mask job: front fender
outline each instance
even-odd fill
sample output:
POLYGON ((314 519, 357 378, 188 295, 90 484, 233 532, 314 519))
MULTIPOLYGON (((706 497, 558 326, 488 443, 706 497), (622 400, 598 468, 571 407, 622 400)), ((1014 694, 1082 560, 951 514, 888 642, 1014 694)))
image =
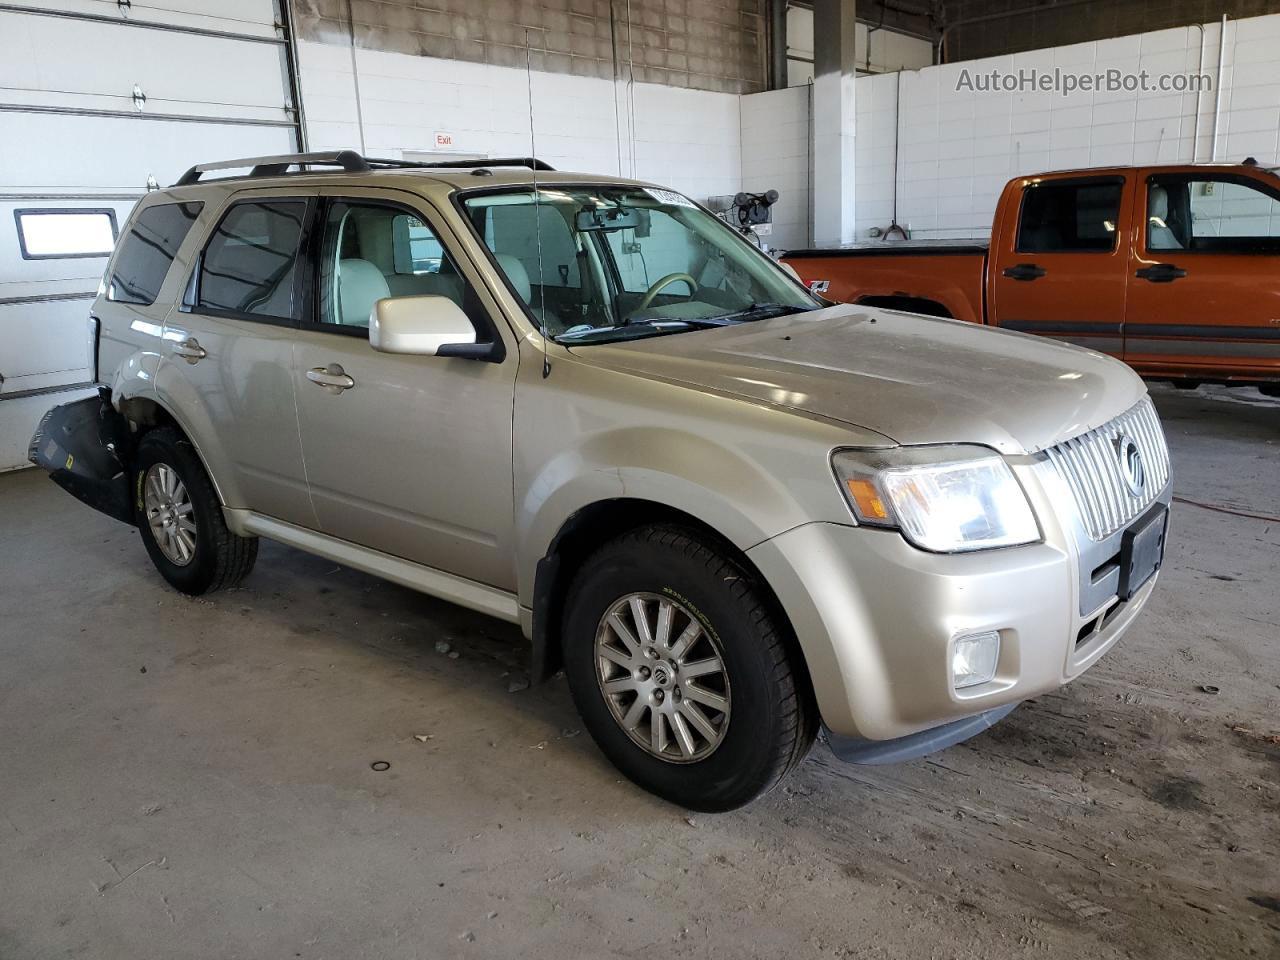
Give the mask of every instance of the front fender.
MULTIPOLYGON (((585 508, 604 500, 629 499, 655 502, 698 518, 742 551, 810 517, 793 490, 774 475, 729 446, 713 444, 704 437, 666 427, 633 427, 600 433, 546 461, 531 478, 517 507, 517 536, 521 556, 535 562, 546 555, 566 521, 585 508)), ((533 563, 521 563, 520 595, 522 605, 532 604, 533 579, 524 575, 533 563)))

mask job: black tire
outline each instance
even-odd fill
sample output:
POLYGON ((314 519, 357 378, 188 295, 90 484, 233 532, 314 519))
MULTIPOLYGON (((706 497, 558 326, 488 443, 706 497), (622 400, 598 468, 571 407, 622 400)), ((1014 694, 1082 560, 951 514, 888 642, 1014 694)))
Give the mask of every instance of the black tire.
POLYGON ((790 638, 789 630, 768 594, 724 548, 716 548, 690 530, 665 525, 639 528, 605 545, 583 563, 567 595, 562 631, 565 672, 573 698, 588 730, 610 761, 627 777, 645 789, 685 808, 708 812, 728 811, 746 804, 773 788, 806 757, 816 735, 818 715, 806 673, 790 638), (680 762, 665 760, 636 744, 612 712, 597 676, 596 633, 604 616, 616 602, 634 592, 677 600, 717 641, 731 695, 727 726, 718 745, 706 757, 680 762))
POLYGON ((176 428, 160 427, 147 432, 138 444, 133 485, 138 526, 145 547, 155 566, 170 585, 186 594, 199 595, 238 585, 251 571, 257 557, 258 539, 237 536, 227 528, 220 501, 208 476, 191 443, 176 428), (159 463, 175 472, 185 487, 192 506, 191 515, 196 526, 194 551, 188 563, 180 564, 169 559, 157 541, 148 519, 144 496, 144 482, 149 470, 159 463))

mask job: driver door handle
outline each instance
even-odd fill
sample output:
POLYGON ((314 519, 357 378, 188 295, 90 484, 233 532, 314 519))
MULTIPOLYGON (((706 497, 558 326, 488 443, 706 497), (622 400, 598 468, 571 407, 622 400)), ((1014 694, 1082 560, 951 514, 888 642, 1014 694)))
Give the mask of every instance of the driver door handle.
POLYGON ((1135 277, 1157 283, 1166 283, 1187 276, 1187 271, 1169 263, 1160 263, 1139 269, 1135 273, 1135 277))
POLYGON ((202 347, 194 337, 189 337, 174 344, 171 352, 176 356, 180 357, 190 364, 194 364, 208 355, 206 350, 202 347))
POLYGON ((1046 275, 1046 270, 1033 263, 1026 263, 1007 268, 1003 272, 1003 276, 1020 281, 1032 281, 1046 275))
POLYGON ((336 395, 354 386, 355 382, 353 378, 346 374, 341 365, 336 363, 332 363, 325 367, 315 367, 306 371, 306 378, 313 383, 336 395))

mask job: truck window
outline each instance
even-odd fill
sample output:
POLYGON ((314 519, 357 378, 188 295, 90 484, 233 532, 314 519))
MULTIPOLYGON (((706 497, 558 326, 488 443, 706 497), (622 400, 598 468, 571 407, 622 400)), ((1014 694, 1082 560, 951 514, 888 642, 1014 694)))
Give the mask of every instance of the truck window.
POLYGON ((197 308, 268 319, 287 320, 294 314, 293 289, 301 229, 308 205, 301 199, 243 202, 233 205, 213 233, 205 249, 201 263, 197 301, 197 308))
POLYGON ((147 306, 154 303, 164 279, 181 245, 202 209, 203 203, 162 203, 148 207, 134 217, 122 241, 108 280, 106 294, 108 300, 147 306))
POLYGON ((1045 182, 1029 186, 1023 192, 1017 243, 1018 252, 1047 253, 1111 252, 1115 248, 1117 224, 1123 188, 1123 180, 1095 181, 1045 182))
POLYGON ((1241 176, 1154 176, 1147 185, 1147 250, 1183 250, 1191 252, 1244 253, 1280 253, 1280 191, 1269 191, 1261 184, 1241 176))

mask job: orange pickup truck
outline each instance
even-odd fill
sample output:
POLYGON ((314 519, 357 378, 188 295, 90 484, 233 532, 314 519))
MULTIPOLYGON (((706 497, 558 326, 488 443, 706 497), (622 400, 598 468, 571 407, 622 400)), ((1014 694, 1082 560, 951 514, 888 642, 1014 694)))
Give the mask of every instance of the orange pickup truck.
POLYGON ((1280 395, 1280 175, 1250 160, 1238 165, 1189 165, 1090 169, 1015 178, 1006 185, 996 209, 990 243, 948 241, 859 244, 837 248, 787 251, 783 258, 815 292, 835 301, 859 303, 966 320, 1064 340, 1121 358, 1144 376, 1190 386, 1203 382, 1258 385, 1266 394, 1280 395))

